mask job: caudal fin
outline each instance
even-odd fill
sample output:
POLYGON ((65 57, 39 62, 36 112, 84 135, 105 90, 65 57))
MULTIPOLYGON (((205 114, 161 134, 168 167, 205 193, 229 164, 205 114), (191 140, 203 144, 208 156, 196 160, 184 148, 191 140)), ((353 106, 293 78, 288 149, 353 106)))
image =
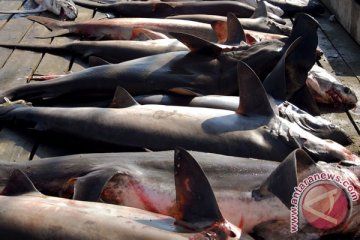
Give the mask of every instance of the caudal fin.
POLYGON ((69 26, 68 25, 68 23, 60 21, 45 17, 39 16, 29 16, 28 19, 36 22, 43 25, 53 32, 51 33, 46 35, 40 36, 37 37, 40 38, 47 38, 65 35, 71 33, 71 30, 65 27, 69 26))

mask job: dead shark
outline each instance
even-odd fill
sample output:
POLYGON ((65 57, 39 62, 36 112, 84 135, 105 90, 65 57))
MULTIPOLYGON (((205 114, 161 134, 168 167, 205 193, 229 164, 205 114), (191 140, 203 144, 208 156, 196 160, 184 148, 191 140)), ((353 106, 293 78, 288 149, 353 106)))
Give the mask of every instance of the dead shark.
MULTIPOLYGON (((330 139, 341 144, 346 145, 352 143, 350 138, 340 127, 321 117, 315 117, 292 104, 286 101, 285 102, 277 101, 279 116, 284 118, 298 125, 305 130, 310 132, 316 136, 325 139, 330 139)), ((182 106, 201 107, 230 110, 235 111, 238 107, 239 101, 239 97, 231 96, 210 95, 204 96, 185 96, 173 94, 169 94, 167 95, 164 94, 160 95, 139 95, 133 98, 140 104, 152 104, 173 105, 182 106)))
POLYGON ((241 234, 241 230, 223 218, 218 206, 210 185, 204 173, 199 165, 191 159, 183 159, 175 158, 173 165, 173 178, 175 178, 176 200, 175 209, 176 217, 174 218, 138 209, 101 203, 79 201, 46 196, 37 191, 30 179, 20 170, 13 171, 6 186, 3 190, 0 198, 1 206, 0 227, 3 239, 116 239, 122 240, 133 239, 202 239, 206 236, 211 235, 213 239, 252 239, 241 234))
POLYGON ((76 6, 72 0, 34 0, 38 5, 38 7, 34 9, 26 10, 22 10, 4 11, 0 10, 0 14, 25 14, 40 13, 45 11, 49 11, 55 14, 56 15, 60 16, 61 19, 66 19, 73 20, 77 17, 78 11, 76 7, 76 6))
POLYGON ((305 85, 306 73, 314 64, 317 41, 316 29, 317 25, 312 18, 306 15, 300 15, 295 22, 293 34, 288 40, 292 42, 284 47, 283 43, 278 41, 264 42, 252 46, 246 51, 237 51, 223 52, 222 48, 201 39, 186 34, 172 33, 176 38, 190 48, 191 52, 174 52, 155 55, 121 63, 116 65, 108 65, 95 67, 47 82, 29 84, 4 91, 1 96, 11 100, 22 99, 29 101, 36 99, 55 98, 62 95, 77 94, 77 96, 91 96, 94 92, 97 96, 101 95, 112 96, 117 86, 122 86, 132 94, 146 94, 156 91, 161 91, 191 94, 211 94, 228 95, 237 94, 238 88, 236 77, 236 65, 238 60, 242 60, 252 67, 261 79, 270 79, 264 82, 270 94, 281 100, 289 99, 300 88, 305 85), (285 58, 300 50, 302 55, 307 52, 307 57, 296 58, 292 57, 289 62, 285 58), (284 59, 279 64, 278 70, 271 75, 267 76, 272 70, 282 55, 284 59), (306 32, 298 33, 299 28, 308 21, 310 25, 306 32), (300 36, 302 42, 294 43, 300 36), (267 64, 259 64, 259 58, 266 63, 267 64), (282 86, 274 89, 273 85, 282 86))
POLYGON ((109 4, 105 4, 78 0, 74 0, 75 3, 81 6, 91 8, 95 8, 101 11, 112 12, 115 16, 128 17, 162 18, 167 16, 181 14, 198 13, 219 15, 226 16, 230 12, 234 12, 239 17, 251 17, 254 12, 255 8, 241 2, 229 1, 214 1, 200 2, 196 1, 186 2, 179 2, 141 1, 143 2, 138 1, 120 2, 109 4))
MULTIPOLYGON (((232 223, 242 227, 243 232, 250 232, 255 228, 256 234, 259 228, 265 229, 264 225, 271 229, 271 225, 276 227, 276 221, 287 223, 279 228, 259 233, 263 234, 275 235, 285 232, 294 239, 299 236, 308 236, 317 237, 331 233, 346 234, 353 234, 358 231, 356 217, 359 213, 359 202, 354 202, 352 214, 347 223, 349 227, 345 229, 340 228, 327 232, 319 232, 313 229, 297 234, 290 234, 289 222, 290 218, 287 207, 295 187, 304 178, 319 170, 328 173, 335 173, 352 183, 360 194, 359 184, 360 168, 354 163, 327 164, 322 162, 315 164, 303 150, 296 150, 284 159, 282 164, 263 160, 234 157, 198 152, 189 153, 180 148, 175 151, 175 157, 180 165, 195 157, 208 177, 210 183, 213 187, 214 193, 224 217, 232 223)), ((164 152, 85 154, 57 157, 22 163, 0 162, 0 186, 4 186, 14 168, 25 171, 36 187, 45 194, 90 201, 100 201, 134 207, 168 215, 175 216, 174 208, 176 200, 172 178, 173 170, 172 165, 173 151, 164 152)))
POLYGON ((17 124, 43 131, 55 131, 75 135, 84 138, 113 143, 119 145, 138 146, 156 150, 168 150, 180 145, 186 148, 199 151, 208 151, 228 155, 276 160, 283 158, 293 150, 300 146, 318 158, 328 161, 337 161, 343 159, 357 160, 358 157, 342 146, 330 140, 322 140, 306 131, 282 118, 278 117, 260 81, 254 73, 245 63, 239 62, 238 67, 240 102, 238 109, 234 112, 229 110, 156 105, 138 105, 127 92, 123 91, 122 98, 118 99, 118 109, 112 108, 66 108, 44 107, 31 107, 21 104, 5 103, 1 110, 0 120, 4 123, 17 124))
MULTIPOLYGON (((291 31, 291 27, 286 25, 280 24, 271 19, 267 17, 259 17, 255 18, 239 18, 239 20, 242 25, 244 29, 268 33, 284 35, 290 35, 291 31)), ((188 15, 178 15, 167 17, 169 19, 181 19, 201 22, 211 24, 218 24, 222 22, 226 21, 226 17, 214 15, 196 14, 190 14, 188 15)))

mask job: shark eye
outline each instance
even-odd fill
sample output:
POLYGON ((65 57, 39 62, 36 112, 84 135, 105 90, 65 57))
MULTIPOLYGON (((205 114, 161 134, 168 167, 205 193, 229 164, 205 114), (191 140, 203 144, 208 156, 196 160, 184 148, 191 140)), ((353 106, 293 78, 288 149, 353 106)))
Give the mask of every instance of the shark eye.
POLYGON ((350 88, 346 87, 344 87, 344 91, 346 94, 350 94, 351 91, 350 88))

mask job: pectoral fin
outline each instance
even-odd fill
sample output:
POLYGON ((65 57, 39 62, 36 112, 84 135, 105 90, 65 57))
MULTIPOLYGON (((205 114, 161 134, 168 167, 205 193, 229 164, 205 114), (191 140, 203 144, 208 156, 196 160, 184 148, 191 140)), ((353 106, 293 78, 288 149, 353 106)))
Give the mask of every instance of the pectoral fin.
POLYGON ((74 194, 73 199, 77 200, 90 201, 98 201, 104 188, 109 180, 118 173, 117 172, 117 171, 113 169, 101 169, 103 170, 98 170, 85 175, 81 177, 77 178, 74 187, 74 194))

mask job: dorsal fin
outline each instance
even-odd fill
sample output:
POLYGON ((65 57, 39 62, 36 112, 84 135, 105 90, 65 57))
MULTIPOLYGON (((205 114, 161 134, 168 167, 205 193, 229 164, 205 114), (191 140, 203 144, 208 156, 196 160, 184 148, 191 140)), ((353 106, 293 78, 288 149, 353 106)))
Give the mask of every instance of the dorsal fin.
POLYGON ((312 167, 316 167, 316 163, 312 159, 306 152, 300 149, 297 149, 290 153, 281 163, 270 175, 264 183, 258 189, 253 191, 254 196, 260 198, 267 196, 270 192, 276 196, 289 208, 291 207, 291 199, 294 192, 294 188, 298 185, 298 174, 303 172, 307 170, 312 167))
POLYGON ((260 80, 256 74, 245 62, 239 61, 237 67, 237 74, 239 87, 239 91, 240 103, 238 108, 236 112, 243 115, 266 115, 270 116, 275 115, 275 113, 269 101, 265 90, 260 80))
POLYGON ((139 105, 135 99, 123 88, 119 86, 116 89, 113 99, 110 105, 111 108, 125 108, 137 105, 139 105))
POLYGON ((111 64, 111 63, 99 57, 95 56, 89 56, 88 59, 89 66, 92 67, 96 66, 107 65, 111 64))
POLYGON ((236 15, 232 13, 228 13, 227 16, 227 38, 224 44, 229 45, 239 45, 241 42, 242 41, 246 42, 246 39, 244 30, 240 22, 236 16, 236 15))
POLYGON ((218 46, 210 42, 192 35, 184 33, 180 33, 170 32, 169 34, 178 40, 189 48, 191 52, 198 52, 209 55, 213 56, 217 56, 221 54, 222 49, 218 46))
POLYGON ((293 42, 282 56, 274 68, 268 75, 263 82, 263 85, 266 90, 266 92, 272 96, 274 98, 278 100, 287 100, 287 87, 286 66, 286 60, 287 58, 294 50, 299 44, 301 40, 301 36, 293 42))
POLYGON ((1 193, 1 195, 10 196, 15 196, 32 192, 36 193, 41 194, 36 188, 33 184, 31 180, 29 179, 25 173, 18 169, 14 169, 16 170, 13 170, 7 183, 7 184, 1 193))
POLYGON ((132 31, 132 35, 130 39, 132 40, 141 38, 140 35, 143 34, 147 38, 151 40, 160 39, 169 39, 166 35, 160 32, 158 32, 148 29, 140 27, 134 27, 132 31))
POLYGON ((306 41, 303 45, 316 45, 317 47, 317 29, 319 25, 318 21, 311 16, 307 14, 303 13, 300 13, 296 15, 292 30, 290 35, 286 43, 285 44, 284 49, 287 49, 288 46, 299 37, 303 37, 304 39, 306 36, 306 41))
POLYGON ((268 14, 266 6, 264 0, 263 2, 262 0, 257 2, 257 7, 256 7, 254 12, 252 16, 250 17, 253 18, 268 17, 268 14))
POLYGON ((200 166, 192 156, 188 152, 180 148, 175 149, 174 164, 174 171, 176 191, 176 201, 178 213, 175 217, 178 224, 184 226, 197 230, 201 230, 210 226, 215 222, 224 221, 224 219, 220 211, 215 197, 209 182, 200 166))

